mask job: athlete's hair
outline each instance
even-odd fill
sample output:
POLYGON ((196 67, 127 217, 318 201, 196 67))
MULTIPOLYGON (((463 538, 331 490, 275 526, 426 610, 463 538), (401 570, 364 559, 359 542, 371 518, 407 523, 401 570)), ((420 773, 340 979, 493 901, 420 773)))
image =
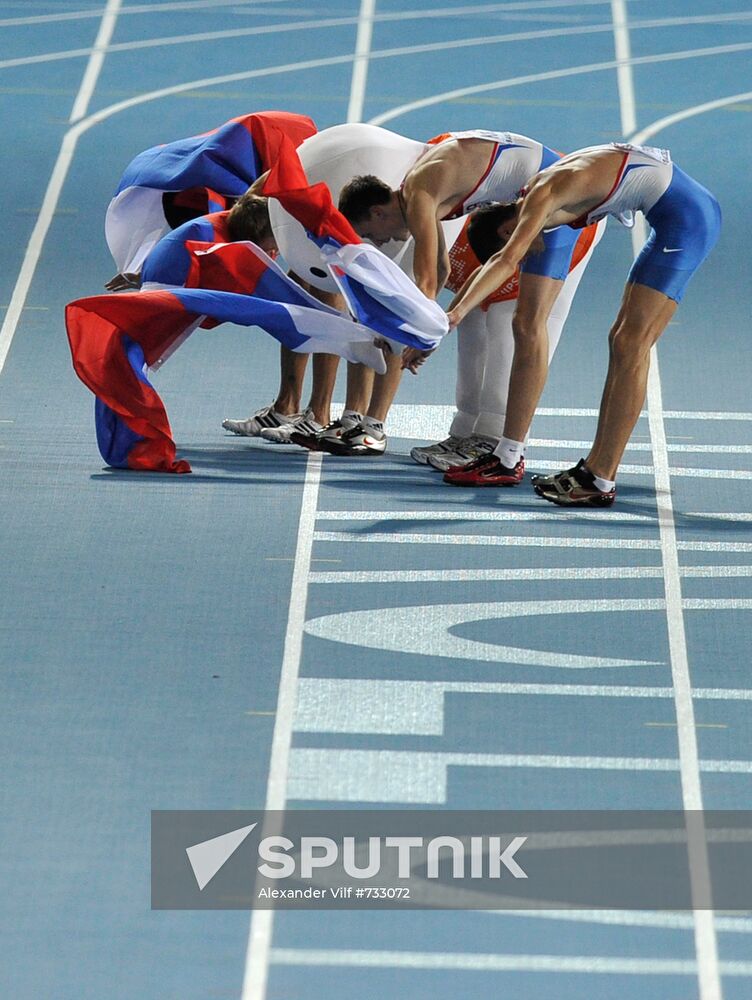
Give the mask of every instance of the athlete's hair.
POLYGON ((467 238, 473 252, 480 262, 484 263, 505 244, 505 240, 497 234, 500 225, 514 218, 516 211, 516 203, 493 203, 472 213, 467 230, 467 238))
POLYGON ((230 241, 247 240, 257 243, 273 235, 269 215, 268 198, 247 192, 238 199, 230 211, 227 221, 227 229, 230 241))
POLYGON ((388 204, 392 196, 392 190, 386 183, 373 175, 362 175, 355 177, 342 188, 339 198, 338 208, 351 224, 356 224, 364 221, 368 218, 373 207, 388 204))

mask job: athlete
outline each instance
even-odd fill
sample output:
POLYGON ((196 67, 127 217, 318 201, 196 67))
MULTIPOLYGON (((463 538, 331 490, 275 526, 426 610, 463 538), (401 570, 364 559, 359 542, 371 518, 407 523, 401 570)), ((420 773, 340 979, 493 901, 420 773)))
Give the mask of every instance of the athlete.
MULTIPOLYGON (((612 506, 616 495, 616 472, 645 399, 651 349, 671 319, 689 280, 717 242, 722 215, 716 198, 674 164, 667 150, 613 143, 577 150, 535 175, 518 200, 503 209, 507 221, 494 221, 504 246, 467 282, 448 309, 450 325, 456 325, 496 286, 508 277, 544 232, 555 226, 581 227, 613 214, 623 225, 634 226, 634 211, 642 211, 652 230, 631 268, 616 320, 609 333, 609 367, 602 397, 596 436, 588 455, 573 468, 549 477, 536 477, 533 482, 537 494, 561 506, 612 506)), ((510 386, 510 400, 504 435, 525 436, 546 379, 545 364, 518 366, 516 352, 510 386)))
MULTIPOLYGON (((406 175, 400 187, 394 190, 375 177, 356 177, 340 195, 340 209, 360 235, 378 245, 389 238, 403 239, 411 233, 415 240, 413 268, 416 284, 427 296, 436 298, 450 269, 440 226, 441 221, 469 214, 483 205, 513 200, 531 175, 559 160, 560 155, 536 140, 516 133, 478 130, 448 133, 437 138, 406 175)), ((556 227, 540 235, 520 266, 519 291, 513 319, 516 367, 546 373, 549 357, 548 320, 569 272, 577 234, 567 227, 556 227)), ((517 437, 503 435, 496 449, 495 460, 466 464, 461 480, 449 479, 457 485, 512 486, 520 482, 524 474, 525 431, 517 437)), ((428 355, 409 347, 402 352, 402 365, 415 372, 428 355)), ((490 282, 472 304, 476 306, 505 281, 490 282)), ((481 261, 490 255, 468 230, 469 240, 481 261)), ((496 234, 493 249, 499 245, 496 234)), ((515 268, 503 280, 511 278, 515 268)))
MULTIPOLYGON (((318 451, 326 447, 338 453, 361 455, 381 454, 387 445, 380 414, 386 414, 400 376, 399 354, 388 356, 386 376, 377 376, 364 365, 348 365, 347 392, 344 411, 336 421, 329 421, 329 410, 339 358, 321 354, 314 355, 312 401, 317 400, 312 412, 299 412, 307 356, 281 349, 281 390, 272 405, 253 413, 247 419, 225 419, 222 427, 239 435, 258 436, 279 443, 293 442, 318 451), (345 431, 351 431, 344 447, 338 445, 345 431)), ((391 183, 398 184, 427 147, 426 142, 419 142, 378 127, 362 123, 348 123, 322 130, 302 143, 298 152, 310 184, 325 181, 335 202, 346 183, 364 170, 377 171, 391 183)), ((307 281, 310 290, 319 289, 333 297, 336 286, 323 269, 320 254, 301 226, 284 211, 278 201, 261 197, 255 200, 260 212, 256 225, 270 224, 282 256, 294 274, 307 281)), ((410 267, 401 242, 382 247, 409 275, 410 267)), ((245 230, 245 237, 258 242, 250 224, 245 230)))
MULTIPOLYGON (((466 315, 457 328, 456 411, 450 424, 447 437, 436 443, 413 448, 410 453, 413 460, 443 472, 445 481, 452 485, 464 485, 466 467, 478 457, 491 455, 503 435, 511 368, 514 352, 513 322, 519 288, 519 271, 466 315)), ((580 280, 605 227, 605 221, 582 230, 574 250, 569 273, 549 315, 547 325, 550 364, 558 343, 580 280)), ((470 216, 465 218, 463 230, 449 252, 451 269, 446 288, 457 293, 482 262, 469 244, 467 230, 478 220, 470 216)), ((484 254, 483 246, 478 246, 479 253, 484 254)))

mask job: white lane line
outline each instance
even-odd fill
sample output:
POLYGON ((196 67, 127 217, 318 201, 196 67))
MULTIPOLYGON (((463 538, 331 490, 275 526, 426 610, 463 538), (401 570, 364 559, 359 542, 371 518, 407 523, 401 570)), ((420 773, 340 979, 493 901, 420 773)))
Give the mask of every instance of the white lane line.
MULTIPOLYGON (((612 910, 488 910, 483 912, 489 915, 546 919, 614 925, 654 927, 683 930, 691 930, 695 927, 693 915, 689 913, 663 913, 640 911, 612 910)), ((744 917, 732 917, 716 916, 716 930, 728 933, 752 934, 752 920, 744 917)))
MULTIPOLYGON (((342 950, 275 948, 271 960, 278 965, 382 968, 432 969, 488 972, 549 972, 579 974, 684 976, 697 974, 697 963, 689 960, 654 958, 645 959, 599 956, 523 955, 468 953, 356 950, 342 950)), ((725 975, 744 977, 752 976, 752 962, 731 961, 723 963, 722 970, 725 975)))
MULTIPOLYGON (((617 69, 621 63, 617 60, 607 61, 532 74, 455 89, 404 104, 369 119, 370 124, 380 125, 413 111, 477 94, 539 82, 617 69)), ((729 45, 686 50, 675 52, 630 58, 629 64, 634 66, 703 58, 744 51, 752 49, 752 43, 738 43, 729 45)))
POLYGON ((105 55, 113 35, 122 0, 108 0, 107 6, 101 20, 94 46, 69 118, 69 122, 73 123, 83 118, 86 113, 104 62, 105 55))
MULTIPOLYGON (((0 374, 3 371, 14 335, 28 294, 47 234, 52 222, 64 183, 74 154, 79 133, 75 125, 65 135, 43 199, 42 205, 27 245, 22 264, 0 332, 0 374)), ((94 51, 89 60, 73 105, 72 115, 88 105, 102 67, 103 53, 94 51)), ((97 39, 104 39, 111 36, 122 0, 108 0, 97 39)))
MULTIPOLYGON (((108 49, 109 53, 123 52, 185 44, 194 45, 253 36, 281 34, 285 32, 306 31, 346 26, 357 22, 351 17, 343 17, 278 24, 145 39, 111 45, 108 49)), ((506 42, 513 43, 542 39, 612 32, 611 22, 601 25, 549 29, 460 39, 384 49, 373 52, 371 57, 381 59, 487 46, 506 42)), ((31 56, 18 57, 0 61, 0 69, 50 62, 67 60, 89 54, 90 48, 57 51, 31 56)), ((690 19, 684 17, 641 22, 637 26, 649 29, 672 25, 684 25, 690 19)), ((747 50, 751 45, 737 43, 708 50, 693 50, 693 56, 747 50)), ((666 56, 632 59, 631 65, 642 61, 665 61, 666 56)), ((681 54, 671 53, 669 58, 680 58, 681 54)), ((381 123, 374 118, 373 124, 381 123)))
POLYGON ((615 51, 617 59, 617 83, 619 98, 622 135, 629 135, 636 127, 636 113, 631 66, 631 51, 630 34, 627 18, 626 3, 622 0, 612 0, 611 9, 615 51))
POLYGON ((724 512, 686 512, 683 516, 726 521, 732 521, 748 522, 752 521, 752 513, 738 512, 740 513, 724 512))
MULTIPOLYGON (((278 696, 268 775, 265 811, 283 811, 286 805, 288 773, 307 600, 307 581, 310 568, 314 524, 321 474, 321 455, 311 453, 307 458, 306 477, 303 492, 283 658, 278 690, 278 696)), ((254 910, 251 920, 241 1000, 262 1000, 266 993, 269 959, 273 928, 274 910, 254 910)))
MULTIPOLYGON (((406 521, 421 520, 443 520, 504 521, 512 520, 523 521, 534 521, 555 520, 558 514, 553 511, 530 512, 532 511, 477 510, 469 507, 462 510, 409 510, 405 511, 339 510, 318 510, 316 520, 370 521, 375 520, 406 521)), ((631 514, 620 512, 604 512, 592 511, 597 515, 594 519, 589 511, 586 515, 588 521, 595 520, 611 523, 615 520, 622 523, 647 522, 651 524, 655 522, 655 518, 649 515, 631 514)))
POLYGON ((364 104, 371 47, 376 0, 361 0, 360 14, 357 23, 357 32, 349 101, 346 122, 361 122, 364 104))
POLYGON ((752 413, 733 411, 728 412, 720 411, 665 411, 663 415, 665 419, 693 420, 697 419, 701 420, 738 421, 748 421, 752 420, 752 413))
MULTIPOLYGON (((361 571, 327 571, 311 572, 308 582, 320 584, 354 583, 391 584, 401 583, 505 581, 514 580, 553 580, 580 581, 614 579, 612 580, 663 578, 663 565, 639 567, 577 567, 518 569, 387 570, 361 571)), ((752 566, 700 566, 682 567, 683 577, 702 578, 752 577, 752 566)))
MULTIPOLYGON (((289 767, 295 715, 313 542, 323 457, 312 452, 308 457, 293 575, 292 592, 283 663, 279 684, 278 707, 272 744, 265 810, 284 810, 287 802, 289 767)), ((274 909, 254 910, 250 925, 241 1000, 265 1000, 274 925, 274 909)), ((361 121, 367 77, 368 56, 372 35, 372 23, 376 0, 361 0, 348 111, 348 121, 361 121)))
MULTIPOLYGON (((478 5, 436 9, 431 11, 409 11, 378 15, 376 21, 386 21, 443 17, 461 17, 475 14, 557 8, 570 6, 569 0, 544 0, 544 2, 478 5)), ((126 7, 121 10, 122 15, 158 12, 174 12, 186 10, 200 11, 224 7, 241 7, 239 0, 198 0, 194 2, 162 3, 126 7)), ((64 13, 0 19, 0 27, 18 26, 69 20, 88 19, 99 16, 99 12, 90 10, 64 13)), ((607 6, 610 0, 581 0, 576 6, 607 6)), ((259 11, 259 6, 255 3, 241 13, 254 14, 259 11)), ((261 9, 273 3, 285 3, 289 0, 264 0, 261 9)))
MULTIPOLYGON (((730 453, 739 454, 752 454, 752 445, 712 444, 678 444, 668 443, 668 452, 697 453, 715 453, 720 451, 724 454, 730 453)), ((551 438, 547 439, 533 439, 529 441, 529 447, 542 447, 576 449, 589 448, 591 442, 551 438)), ((652 451, 652 446, 650 442, 639 442, 631 441, 627 447, 627 451, 652 451)))
POLYGON ((647 139, 666 128, 688 118, 725 107, 730 105, 752 99, 752 91, 745 92, 696 105, 667 116, 652 123, 633 135, 630 141, 636 144, 644 144, 647 139))
MULTIPOLYGON (((675 477, 722 479, 752 480, 752 470, 727 469, 702 467, 695 468, 671 466, 669 470, 671 475, 675 477)), ((653 465, 644 465, 624 464, 619 467, 619 474, 620 478, 624 475, 652 475, 655 471, 653 465)), ((540 460, 533 456, 530 462, 530 467, 537 470, 561 469, 562 461, 540 460)))
MULTIPOLYGON (((426 415, 435 417, 437 422, 451 419, 454 413, 454 407, 444 404, 402 404, 396 403, 390 411, 390 421, 395 415, 400 424, 408 425, 411 419, 426 415)), ((736 411, 675 411, 669 410, 664 412, 664 419, 728 421, 752 421, 752 412, 736 411)), ((541 407, 536 412, 536 417, 598 417, 598 410, 593 408, 541 407)), ((641 411, 641 417, 647 417, 647 411, 641 411)), ((343 401, 338 401, 335 406, 343 406, 343 401)))
MULTIPOLYGON (((534 695, 559 697, 652 698, 668 699, 674 697, 674 689, 670 687, 618 685, 604 685, 466 681, 431 681, 324 678, 306 677, 301 685, 315 685, 334 694, 339 687, 348 686, 356 691, 360 689, 374 694, 379 690, 389 693, 409 688, 426 694, 469 693, 516 695, 534 695)), ((752 701, 752 689, 698 688, 692 690, 693 697, 702 700, 752 701)))
MULTIPOLYGON (((637 539, 574 537, 522 536, 488 535, 477 534, 469 535, 458 534, 396 533, 372 532, 365 534, 343 531, 316 531, 314 540, 326 542, 464 545, 541 547, 548 548, 587 548, 659 550, 660 542, 655 539, 637 539)), ((748 548, 752 552, 752 542, 748 548)))
MULTIPOLYGON (((168 3, 148 4, 121 8, 120 15, 126 15, 159 12, 172 12, 193 10, 197 12, 208 11, 218 8, 238 5, 238 0, 196 0, 196 2, 168 3)), ((62 13, 38 15, 22 17, 0 19, 0 28, 7 27, 43 24, 72 20, 82 20, 100 17, 101 13, 97 10, 81 10, 62 13)), ((275 3, 285 3, 289 0, 264 0, 264 4, 275 3)))
MULTIPOLYGON (((653 458, 659 531, 665 582, 666 612, 676 717, 683 807, 687 816, 686 825, 688 840, 687 849, 692 901, 712 900, 712 882, 703 809, 701 771, 683 611, 693 602, 684 602, 670 476, 683 474, 669 467, 669 454, 664 419, 657 344, 652 347, 647 387, 647 407, 653 458)), ((713 909, 694 909, 694 935, 700 1000, 722 1000, 723 993, 713 909)), ((636 124, 633 81, 631 67, 627 69, 624 92, 620 91, 625 137, 634 136, 636 124)), ((632 247, 636 257, 649 234, 644 216, 640 215, 632 232, 632 247)), ((621 0, 614 0, 613 9, 622 20, 624 33, 628 36, 626 4, 621 0)), ((645 141, 640 137, 631 139, 637 143, 645 141)))
MULTIPOLYGON (((661 540, 649 539, 597 538, 585 537, 512 536, 473 534, 394 533, 370 532, 366 534, 344 531, 316 531, 314 540, 345 543, 388 543, 455 545, 512 546, 555 548, 578 548, 660 550, 661 540)), ((719 552, 752 552, 752 543, 740 542, 679 542, 677 548, 682 551, 719 552)))

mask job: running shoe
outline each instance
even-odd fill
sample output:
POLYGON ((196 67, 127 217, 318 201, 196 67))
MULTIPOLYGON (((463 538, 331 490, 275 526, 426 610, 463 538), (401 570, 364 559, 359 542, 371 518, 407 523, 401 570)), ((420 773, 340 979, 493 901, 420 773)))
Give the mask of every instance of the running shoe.
POLYGON ((322 448, 330 454, 339 455, 377 455, 385 452, 387 445, 387 437, 385 433, 376 432, 371 428, 365 426, 361 423, 357 423, 352 427, 344 431, 339 438, 333 438, 322 440, 322 448))
POLYGON ((410 450, 410 457, 419 464, 428 465, 431 457, 445 454, 447 452, 454 451, 460 444, 463 440, 460 436, 454 435, 449 435, 446 439, 427 446, 416 447, 410 450))
POLYGON ((428 462, 435 469, 444 472, 451 468, 466 465, 481 457, 485 457, 494 450, 497 442, 491 439, 475 435, 463 439, 453 450, 429 457, 428 462))
POLYGON ((525 463, 523 456, 513 468, 505 467, 494 453, 477 458, 468 464, 453 467, 446 471, 443 478, 445 482, 452 485, 468 487, 491 486, 503 487, 518 485, 524 477, 525 463))
POLYGON ((299 415, 293 420, 288 420, 288 422, 277 427, 269 427, 262 430, 260 436, 265 440, 277 444, 292 444, 291 435, 298 430, 305 434, 312 434, 323 429, 321 424, 316 421, 312 409, 308 408, 304 413, 299 415))
POLYGON ((600 490, 595 484, 593 475, 586 465, 585 460, 581 459, 577 466, 550 477, 536 477, 533 482, 536 493, 543 498, 557 505, 569 507, 610 507, 615 502, 616 488, 606 491, 600 490))
POLYGON ((222 423, 223 428, 237 435, 251 437, 260 436, 264 429, 279 427, 303 416, 303 414, 282 414, 275 410, 272 404, 257 411, 249 417, 243 420, 224 419, 222 423))
POLYGON ((296 428, 291 435, 291 442, 314 451, 322 451, 329 450, 324 446, 332 441, 338 442, 343 433, 359 423, 359 417, 347 416, 331 422, 316 432, 306 433, 296 428))

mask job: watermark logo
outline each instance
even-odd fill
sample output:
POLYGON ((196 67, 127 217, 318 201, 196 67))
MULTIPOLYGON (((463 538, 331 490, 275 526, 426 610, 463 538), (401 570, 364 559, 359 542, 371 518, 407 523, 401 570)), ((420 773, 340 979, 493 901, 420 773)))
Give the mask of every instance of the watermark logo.
POLYGON ((156 811, 152 815, 152 906, 157 909, 252 909, 261 907, 530 909, 591 908, 682 910, 709 908, 752 909, 752 813, 617 812, 468 812, 444 810, 292 810, 288 812, 156 811), (704 855, 711 882, 694 867, 704 855))

